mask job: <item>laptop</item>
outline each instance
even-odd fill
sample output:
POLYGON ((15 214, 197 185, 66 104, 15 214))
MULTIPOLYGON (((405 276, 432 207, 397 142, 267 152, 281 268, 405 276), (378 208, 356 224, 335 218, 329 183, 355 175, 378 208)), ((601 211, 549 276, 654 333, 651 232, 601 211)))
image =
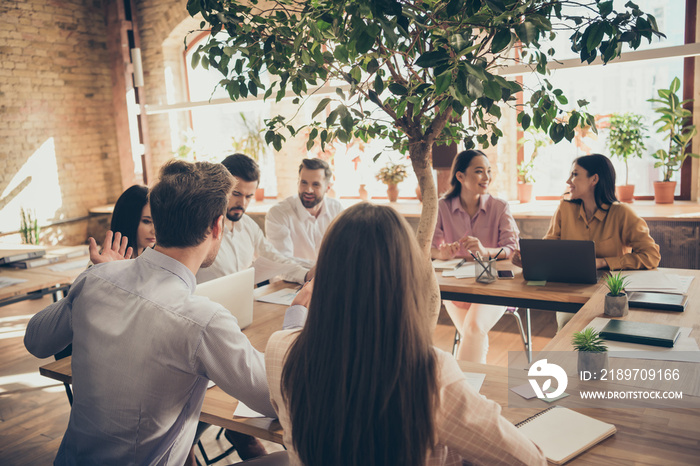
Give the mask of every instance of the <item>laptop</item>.
POLYGON ((547 281, 569 283, 596 284, 598 279, 596 264, 595 245, 594 241, 576 240, 520 239, 520 248, 524 279, 528 281, 547 281))
POLYGON ((224 306, 237 320, 239 327, 243 329, 252 323, 253 317, 254 293, 254 282, 255 272, 253 267, 245 270, 211 280, 197 285, 194 294, 200 296, 207 297, 211 300, 224 306))

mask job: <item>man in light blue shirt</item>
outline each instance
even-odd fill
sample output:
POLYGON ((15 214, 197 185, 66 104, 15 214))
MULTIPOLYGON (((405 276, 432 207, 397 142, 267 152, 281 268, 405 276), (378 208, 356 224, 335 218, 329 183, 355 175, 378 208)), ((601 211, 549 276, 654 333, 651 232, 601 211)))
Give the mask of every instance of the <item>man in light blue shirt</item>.
MULTIPOLYGON (((224 215, 234 181, 225 168, 218 164, 171 161, 162 168, 160 181, 150 192, 152 215, 156 227, 157 247, 147 250, 135 260, 125 260, 96 265, 77 277, 66 298, 46 308, 30 320, 25 337, 25 346, 36 357, 49 357, 73 343, 72 366, 74 401, 67 429, 55 460, 56 465, 92 464, 109 465, 183 465, 190 451, 208 381, 212 380, 225 391, 260 413, 274 417, 275 412, 270 404, 263 355, 253 348, 238 326, 235 318, 223 306, 192 294, 196 285, 195 275, 198 269, 210 265, 216 256, 222 236, 224 215)), ((294 311, 304 313, 305 308, 291 307, 284 323, 294 327, 294 311)))

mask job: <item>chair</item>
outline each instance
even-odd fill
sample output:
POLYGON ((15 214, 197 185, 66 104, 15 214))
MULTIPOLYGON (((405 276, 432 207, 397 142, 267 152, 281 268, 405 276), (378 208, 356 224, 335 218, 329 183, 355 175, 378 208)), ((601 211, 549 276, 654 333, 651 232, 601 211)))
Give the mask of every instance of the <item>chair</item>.
MULTIPOLYGON (((69 344, 66 348, 59 352, 54 355, 55 360, 59 360, 72 355, 72 344, 69 344)), ((73 400, 73 396, 71 387, 69 383, 64 382, 65 389, 68 399, 70 405, 72 406, 73 400)))
MULTIPOLYGON (((517 308, 512 307, 508 307, 505 312, 505 315, 510 315, 515 318, 519 329, 528 361, 528 363, 532 363, 531 329, 530 308, 525 308, 525 315, 526 323, 524 328, 517 308)), ((458 345, 461 340, 461 335, 458 329, 455 329, 455 335, 453 343, 452 354, 456 356, 458 345)))

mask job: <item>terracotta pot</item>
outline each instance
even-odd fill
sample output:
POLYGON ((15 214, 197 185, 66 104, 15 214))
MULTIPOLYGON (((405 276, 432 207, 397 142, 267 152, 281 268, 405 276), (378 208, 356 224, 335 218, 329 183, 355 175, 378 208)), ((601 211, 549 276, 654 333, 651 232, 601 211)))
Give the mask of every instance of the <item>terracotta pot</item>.
POLYGON ((367 185, 363 184, 360 184, 359 191, 359 196, 361 200, 366 201, 368 198, 368 192, 365 187, 367 185))
POLYGON ((422 194, 420 186, 417 186, 415 191, 416 193, 417 199, 418 197, 419 202, 422 202, 422 194))
POLYGON ((259 202, 264 200, 264 188, 257 188, 254 196, 256 201, 260 201, 259 202))
POLYGON ((674 194, 676 186, 676 181, 670 181, 668 182, 655 182, 653 183, 655 195, 655 202, 658 204, 669 204, 674 203, 674 194))
POLYGON ((396 202, 398 198, 398 192, 399 194, 398 186, 395 184, 389 184, 387 188, 387 194, 390 202, 396 202))
POLYGON ((578 360, 577 369, 579 373, 586 371, 591 372, 595 378, 599 378, 602 370, 608 365, 608 352, 594 352, 578 351, 578 360))
POLYGON ((628 297, 626 293, 614 296, 609 293, 605 295, 604 306, 604 314, 611 317, 623 317, 627 315, 629 311, 628 302, 628 297))
POLYGON ((621 185, 616 187, 616 196, 620 202, 630 203, 634 203, 634 191, 635 185, 621 185))
POLYGON ((518 191, 518 200, 522 203, 526 203, 530 202, 532 198, 532 194, 533 184, 531 183, 518 183, 517 187, 518 191))

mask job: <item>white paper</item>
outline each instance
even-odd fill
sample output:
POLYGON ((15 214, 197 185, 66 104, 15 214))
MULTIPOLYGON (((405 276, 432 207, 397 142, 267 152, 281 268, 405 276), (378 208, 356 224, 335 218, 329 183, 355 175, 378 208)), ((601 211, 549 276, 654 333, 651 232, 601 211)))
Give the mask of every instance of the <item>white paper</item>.
POLYGON ((436 270, 454 270, 457 265, 464 259, 458 258, 447 260, 442 260, 436 259, 432 261, 433 268, 436 270))
POLYGON ((469 385, 476 391, 479 392, 482 385, 485 379, 486 374, 482 373, 463 372, 469 385))
POLYGON ((89 260, 89 258, 85 258, 83 259, 74 261, 58 263, 47 268, 52 271, 60 272, 82 268, 87 268, 89 260))
POLYGON ((298 290, 296 289, 285 288, 263 296, 256 298, 257 301, 283 305, 287 306, 291 306, 293 300, 298 292, 298 290))
MULTIPOLYGON (((672 348, 660 347, 636 343, 622 342, 606 340, 605 342, 609 352, 624 352, 624 355, 618 354, 610 357, 640 359, 647 359, 690 362, 700 362, 700 349, 695 339, 690 337, 693 328, 688 327, 681 327, 679 336, 672 348)), ((596 317, 588 326, 599 332, 606 326, 610 319, 601 317, 596 317)))
POLYGON ((242 402, 240 400, 233 414, 234 416, 252 418, 264 418, 264 415, 255 411, 247 406, 242 402))
POLYGON ((10 286, 17 284, 22 283, 27 281, 27 279, 23 279, 7 277, 0 277, 0 288, 10 286))
POLYGON ((683 293, 682 288, 672 281, 667 274, 658 270, 636 270, 634 271, 623 271, 622 276, 626 277, 629 283, 625 288, 626 292, 639 291, 653 291, 673 293, 683 293))
POLYGON ((468 263, 454 270, 447 270, 443 271, 442 276, 444 277, 467 278, 476 278, 476 270, 475 265, 477 264, 473 263, 468 263))
POLYGON ((688 294, 689 288, 694 278, 693 276, 684 276, 673 274, 667 274, 667 276, 677 287, 680 292, 674 294, 688 294))

